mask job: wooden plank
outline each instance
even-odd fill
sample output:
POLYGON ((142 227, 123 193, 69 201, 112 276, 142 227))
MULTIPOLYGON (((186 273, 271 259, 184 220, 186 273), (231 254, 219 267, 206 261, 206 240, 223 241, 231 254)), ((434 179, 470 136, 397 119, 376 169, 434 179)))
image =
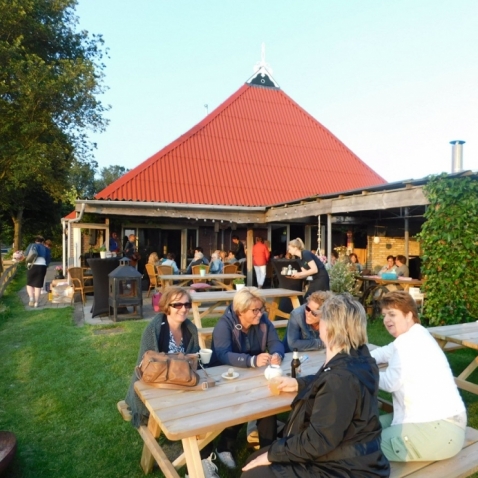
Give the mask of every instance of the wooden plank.
POLYGON ((474 447, 478 445, 478 431, 467 426, 464 446, 461 452, 457 455, 447 460, 438 461, 434 462, 430 461, 414 462, 391 462, 391 471, 390 478, 402 478, 406 477, 414 478, 425 477, 429 476, 435 478, 452 478, 465 477, 474 472, 478 466, 478 456, 474 447), (462 458, 468 460, 468 474, 461 474, 459 463, 462 458), (474 460, 470 462, 466 451, 470 446, 474 460), (448 471, 456 469, 458 474, 453 474, 453 471, 443 473, 439 471, 443 467, 447 467, 448 471), (428 470, 432 472, 429 474, 428 470))
MULTIPOLYGON (((140 426, 138 431, 142 438, 144 442, 144 446, 147 447, 150 453, 154 459, 158 464, 161 470, 166 478, 181 478, 177 472, 152 434, 146 426, 140 426)), ((146 475, 152 471, 152 466, 148 471, 144 468, 142 459, 141 464, 146 475)))

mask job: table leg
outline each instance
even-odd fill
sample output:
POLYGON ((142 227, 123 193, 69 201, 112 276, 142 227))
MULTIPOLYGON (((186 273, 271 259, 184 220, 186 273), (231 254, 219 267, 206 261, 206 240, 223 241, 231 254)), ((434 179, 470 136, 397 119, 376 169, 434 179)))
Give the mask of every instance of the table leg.
MULTIPOLYGON (((198 447, 200 451, 209 443, 217 437, 223 430, 222 429, 209 432, 202 438, 196 437, 198 442, 198 447)), ((177 470, 186 464, 186 458, 184 453, 183 453, 175 459, 172 463, 177 470)))
POLYGON ((290 298, 292 305, 294 309, 300 307, 301 304, 297 295, 295 296, 291 296, 290 298))
POLYGON ((141 466, 145 474, 149 474, 152 470, 155 461, 157 462, 162 472, 166 478, 180 478, 176 470, 160 446, 157 440, 160 434, 159 426, 153 420, 154 424, 153 426, 151 417, 148 423, 148 427, 144 426, 140 426, 138 430, 144 442, 143 451, 141 459, 141 466))
POLYGON ((182 439, 183 446, 188 472, 189 478, 205 478, 202 465, 198 444, 196 436, 182 439))

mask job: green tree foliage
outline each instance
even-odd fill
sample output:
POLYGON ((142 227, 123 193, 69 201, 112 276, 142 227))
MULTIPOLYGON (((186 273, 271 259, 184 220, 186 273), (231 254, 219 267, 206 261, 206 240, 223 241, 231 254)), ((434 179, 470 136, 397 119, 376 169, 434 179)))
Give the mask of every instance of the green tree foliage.
POLYGON ((425 216, 427 220, 419 236, 421 241, 423 253, 422 273, 426 279, 424 287, 426 292, 425 315, 431 324, 451 324, 471 321, 478 319, 478 296, 477 292, 478 276, 478 182, 476 178, 468 177, 451 178, 445 174, 431 178, 423 189, 430 202, 425 216))
POLYGON ((118 179, 127 172, 130 171, 122 166, 116 165, 110 165, 112 166, 102 168, 99 175, 100 177, 95 180, 95 192, 99 193, 109 185, 118 179))
POLYGON ((102 131, 106 124, 103 114, 105 109, 95 96, 103 92, 102 37, 91 36, 85 31, 76 31, 77 21, 75 14, 76 0, 0 0, 0 182, 0 208, 8 213, 15 226, 15 246, 21 247, 21 227, 25 210, 29 208, 28 197, 33 184, 47 193, 55 200, 60 200, 69 189, 68 176, 73 161, 87 162, 92 160, 92 146, 87 139, 87 131, 102 131))
POLYGON ((329 276, 330 284, 330 290, 336 293, 343 293, 345 292, 352 293, 354 288, 355 282, 355 272, 351 270, 350 263, 343 260, 338 260, 331 268, 328 272, 329 276))

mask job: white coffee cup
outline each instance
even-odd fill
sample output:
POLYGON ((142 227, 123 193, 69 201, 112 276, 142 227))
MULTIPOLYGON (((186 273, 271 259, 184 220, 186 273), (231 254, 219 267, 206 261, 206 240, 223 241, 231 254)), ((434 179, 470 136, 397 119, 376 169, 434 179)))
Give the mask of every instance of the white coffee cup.
POLYGON ((210 362, 212 354, 212 350, 210 349, 200 349, 199 353, 200 355, 201 362, 206 365, 207 364, 210 362))

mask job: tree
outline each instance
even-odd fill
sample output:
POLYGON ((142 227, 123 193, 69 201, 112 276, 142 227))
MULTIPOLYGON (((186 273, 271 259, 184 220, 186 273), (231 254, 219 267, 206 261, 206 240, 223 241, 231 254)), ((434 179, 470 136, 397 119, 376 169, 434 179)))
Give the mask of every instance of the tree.
POLYGON ((101 36, 90 35, 85 31, 76 31, 78 20, 75 14, 76 0, 0 0, 0 115, 0 207, 9 214, 15 229, 14 243, 16 248, 21 247, 21 228, 29 191, 33 184, 50 195, 55 200, 60 200, 68 189, 68 175, 73 162, 87 163, 92 161, 92 147, 87 138, 87 130, 102 131, 108 122, 102 116, 106 109, 95 96, 103 92, 103 41, 101 36))
POLYGON ((99 193, 109 185, 118 179, 127 172, 130 171, 122 166, 116 165, 112 165, 108 167, 103 167, 100 172, 100 178, 95 180, 95 187, 96 193, 99 193))

